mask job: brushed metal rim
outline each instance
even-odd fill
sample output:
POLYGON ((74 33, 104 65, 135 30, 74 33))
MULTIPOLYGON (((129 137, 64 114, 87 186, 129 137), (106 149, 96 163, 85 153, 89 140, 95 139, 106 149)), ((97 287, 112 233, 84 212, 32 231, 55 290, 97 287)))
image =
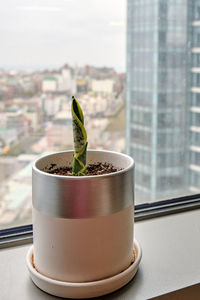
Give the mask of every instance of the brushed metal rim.
POLYGON ((73 151, 63 151, 44 156, 36 160, 33 166, 32 178, 33 182, 32 186, 33 200, 33 207, 40 212, 54 217, 65 218, 70 218, 74 219, 79 218, 92 218, 114 214, 134 204, 134 160, 128 155, 110 151, 94 150, 89 150, 91 153, 90 160, 98 161, 119 162, 124 168, 116 172, 103 175, 85 176, 64 176, 46 173, 37 167, 37 163, 41 163, 39 167, 43 168, 45 164, 51 163, 53 157, 57 155, 57 162, 70 159, 73 151), (42 162, 43 159, 47 160, 42 162))

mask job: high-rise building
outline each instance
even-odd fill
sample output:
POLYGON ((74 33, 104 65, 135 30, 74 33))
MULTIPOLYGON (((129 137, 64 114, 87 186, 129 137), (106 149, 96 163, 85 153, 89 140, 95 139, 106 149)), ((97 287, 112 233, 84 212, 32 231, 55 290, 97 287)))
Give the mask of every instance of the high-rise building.
POLYGON ((188 70, 189 76, 189 87, 187 107, 188 115, 188 146, 188 178, 189 190, 194 193, 200 193, 200 1, 198 0, 190 1, 188 1, 188 34, 191 38, 190 39, 190 44, 189 65, 190 69, 188 70))
POLYGON ((188 74, 190 57, 189 52, 189 2, 194 2, 187 0, 127 0, 127 93, 126 98, 127 132, 127 152, 136 160, 136 170, 135 174, 137 199, 138 203, 154 201, 183 194, 188 193, 187 175, 189 158, 188 151, 188 100, 190 96, 188 87, 189 81, 188 74))

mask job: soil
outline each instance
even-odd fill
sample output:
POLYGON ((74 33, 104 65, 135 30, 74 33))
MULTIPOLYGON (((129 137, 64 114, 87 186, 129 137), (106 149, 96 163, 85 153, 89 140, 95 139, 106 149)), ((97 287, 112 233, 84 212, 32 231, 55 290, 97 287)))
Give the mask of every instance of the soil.
MULTIPOLYGON (((99 163, 92 164, 88 164, 87 169, 87 176, 102 175, 112 173, 119 171, 119 169, 118 169, 111 164, 107 163, 103 163, 99 162, 99 163)), ((51 174, 66 176, 72 176, 72 167, 60 167, 56 168, 56 164, 51 164, 51 166, 42 170, 45 172, 51 174)))

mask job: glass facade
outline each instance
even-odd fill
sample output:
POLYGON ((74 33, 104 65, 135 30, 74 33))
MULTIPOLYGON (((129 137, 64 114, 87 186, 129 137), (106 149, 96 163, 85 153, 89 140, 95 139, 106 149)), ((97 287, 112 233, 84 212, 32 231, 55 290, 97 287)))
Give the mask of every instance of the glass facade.
POLYGON ((187 108, 188 112, 188 151, 188 161, 189 165, 188 170, 188 182, 189 188, 191 192, 200 192, 200 1, 196 0, 194 1, 188 1, 188 30, 190 38, 190 53, 189 57, 190 61, 189 79, 190 83, 190 88, 188 94, 187 108))
POLYGON ((127 152, 133 156, 136 162, 136 196, 139 203, 159 200, 171 196, 179 195, 185 193, 187 189, 187 176, 185 176, 187 169, 187 145, 186 141, 187 123, 187 98, 188 84, 187 80, 188 66, 188 43, 187 39, 188 27, 188 1, 184 0, 180 1, 147 0, 139 1, 128 0, 127 11, 127 92, 126 96, 127 104, 127 152))

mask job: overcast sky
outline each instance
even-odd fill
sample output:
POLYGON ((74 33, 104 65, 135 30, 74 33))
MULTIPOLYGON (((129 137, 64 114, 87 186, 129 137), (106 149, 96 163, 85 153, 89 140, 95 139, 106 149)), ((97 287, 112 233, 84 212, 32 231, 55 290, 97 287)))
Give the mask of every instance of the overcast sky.
POLYGON ((0 16, 0 67, 19 68, 30 68, 59 66, 68 62, 71 66, 90 64, 98 66, 109 66, 114 67, 121 71, 125 69, 126 27, 125 29, 126 15, 126 0, 8 0, 1 1, 0 16))

